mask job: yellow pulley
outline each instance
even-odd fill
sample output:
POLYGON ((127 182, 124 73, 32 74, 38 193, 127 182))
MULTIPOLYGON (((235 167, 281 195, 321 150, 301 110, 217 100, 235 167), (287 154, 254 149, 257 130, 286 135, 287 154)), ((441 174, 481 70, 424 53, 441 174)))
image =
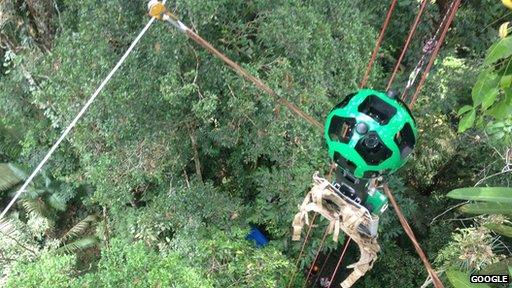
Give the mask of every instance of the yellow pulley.
POLYGON ((504 5, 510 9, 512 9, 512 0, 502 0, 502 2, 504 5))
POLYGON ((164 13, 166 13, 167 10, 165 6, 162 2, 154 0, 148 3, 148 8, 149 12, 148 12, 151 17, 155 17, 156 19, 161 20, 164 13))

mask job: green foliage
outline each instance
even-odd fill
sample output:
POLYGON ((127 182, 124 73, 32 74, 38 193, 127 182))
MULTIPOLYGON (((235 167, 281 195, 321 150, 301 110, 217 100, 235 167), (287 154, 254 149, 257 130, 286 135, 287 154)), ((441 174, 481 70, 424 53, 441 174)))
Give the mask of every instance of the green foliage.
POLYGON ((97 217, 94 215, 89 215, 74 226, 65 233, 61 238, 62 241, 66 241, 77 238, 78 237, 82 234, 92 225, 97 221, 97 217))
POLYGON ((380 287, 385 283, 391 287, 418 287, 422 285, 425 278, 427 277, 425 269, 421 266, 421 260, 412 251, 408 251, 401 248, 395 243, 383 240, 381 243, 382 252, 379 257, 375 265, 361 281, 363 287, 380 287), (393 271, 393 273, 386 273, 389 271, 393 271), (414 278, 410 276, 414 274, 414 278))
POLYGON ((484 226, 495 232, 501 235, 507 236, 508 237, 512 237, 512 227, 508 225, 499 224, 493 223, 489 223, 484 226))
POLYGON ((466 214, 503 214, 512 215, 512 208, 509 204, 490 202, 477 202, 475 203, 465 204, 459 208, 459 211, 466 214))
POLYGON ((448 278, 450 282, 453 286, 455 288, 490 288, 490 286, 485 284, 474 284, 469 281, 469 274, 465 273, 455 270, 450 270, 446 272, 448 278))
POLYGON ((0 166, 0 192, 8 190, 12 188, 17 184, 24 180, 25 176, 23 172, 12 164, 6 163, 1 163, 0 166))
MULTIPOLYGON (((160 23, 155 24, 46 167, 46 174, 36 180, 0 228, 18 241, 0 235, 0 252, 11 261, 2 261, 3 272, 15 287, 33 287, 32 283, 47 283, 47 287, 148 287, 282 287, 289 277, 301 244, 290 242, 290 223, 316 169, 327 175, 328 159, 318 132, 242 79, 202 49, 160 23), (264 249, 256 249, 245 238, 249 224, 259 224, 267 230, 272 243, 264 249), (55 254, 72 250, 72 255, 55 254), (27 278, 15 278, 26 271, 27 278)), ((26 171, 35 166, 146 21, 144 3, 137 1, 39 1, 24 4, 2 19, 2 48, 6 37, 16 40, 14 49, 0 51, 4 66, 0 70, 0 162, 23 163, 26 171), (43 27, 51 27, 51 34, 39 34, 43 27), (56 26, 61 27, 56 38, 51 38, 56 26)), ((181 19, 227 55, 264 80, 280 94, 319 120, 345 95, 357 89, 389 2, 368 1, 279 1, 188 0, 175 2, 181 19)), ((449 240, 446 236, 455 223, 437 223, 430 228, 430 219, 450 205, 443 192, 466 184, 486 165, 490 165, 490 149, 468 134, 457 139, 455 107, 463 106, 461 126, 487 124, 486 133, 505 140, 510 120, 497 121, 506 111, 510 79, 507 61, 511 55, 491 53, 496 62, 481 75, 474 92, 475 105, 466 106, 477 72, 475 68, 496 34, 484 27, 500 14, 501 4, 486 0, 462 4, 455 24, 414 111, 421 133, 414 158, 390 183, 407 218, 432 257, 449 240)), ((380 235, 383 251, 378 262, 359 286, 419 287, 423 282, 424 271, 391 208, 381 219, 380 235)), ((378 90, 399 54, 418 1, 403 0, 399 6, 379 54, 370 82, 378 90)), ((429 6, 415 39, 427 39, 436 28, 441 0, 429 6)), ((422 41, 413 41, 394 87, 399 89, 418 61, 422 41)), ((502 206, 463 206, 473 211, 501 211, 502 206)), ((323 232, 315 228, 310 245, 317 248, 323 232)), ((308 265, 315 251, 307 250, 300 266, 308 265)), ((0 9, 13 4, 24 1, 3 1, 0 9)), ((454 245, 448 246, 458 253, 446 253, 454 258, 461 255, 454 245)), ((0 190, 17 185, 9 180, 0 190)), ((303 276, 298 275, 295 287, 302 285, 303 276)))
MULTIPOLYGON (((483 269, 481 270, 479 274, 482 275, 505 275, 510 272, 509 271, 508 266, 509 268, 512 263, 512 258, 507 258, 500 261, 487 266, 483 269)), ((512 274, 508 274, 511 275, 512 277, 512 274)))
POLYGON ((11 272, 11 277, 9 277, 6 286, 9 287, 14 287, 33 288, 37 287, 46 288, 58 288, 71 287, 73 282, 73 268, 76 257, 70 255, 56 256, 49 253, 45 253, 36 262, 21 262, 14 266, 11 272))
POLYGON ((489 202, 512 203, 512 188, 504 187, 471 187, 465 188, 456 189, 448 193, 447 196, 454 199, 469 200, 473 200, 489 202))
POLYGON ((180 253, 186 259, 190 259, 186 262, 199 268, 213 281, 214 287, 285 287, 293 268, 292 263, 281 254, 274 244, 267 246, 263 249, 256 249, 254 245, 245 239, 248 231, 237 228, 225 231, 203 227, 188 229, 180 233, 173 241, 174 249, 180 253))
POLYGON ((186 287, 199 288, 213 287, 210 281, 203 276, 198 270, 186 265, 184 259, 175 253, 165 255, 161 255, 147 246, 140 242, 133 243, 129 243, 125 240, 117 239, 112 239, 110 246, 102 251, 102 257, 98 264, 98 271, 86 274, 76 281, 75 287, 186 287))
POLYGON ((452 240, 450 243, 440 250, 434 262, 443 269, 457 269, 462 271, 473 272, 478 271, 486 266, 499 261, 502 257, 494 252, 497 247, 496 242, 489 229, 482 226, 468 228, 458 229, 452 235, 452 240))
POLYGON ((512 79, 510 63, 512 60, 512 37, 507 37, 500 40, 490 47, 484 60, 484 65, 472 90, 472 94, 473 106, 467 105, 458 110, 458 115, 462 116, 459 125, 459 132, 463 132, 474 126, 485 129, 495 141, 499 141, 506 145, 512 141, 512 117, 512 98, 511 89, 512 79))

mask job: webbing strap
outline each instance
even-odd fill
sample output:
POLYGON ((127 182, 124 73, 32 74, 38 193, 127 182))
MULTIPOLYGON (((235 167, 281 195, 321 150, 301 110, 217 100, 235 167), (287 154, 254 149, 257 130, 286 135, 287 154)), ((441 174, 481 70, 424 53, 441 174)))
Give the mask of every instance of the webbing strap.
POLYGON ((330 222, 327 228, 327 234, 333 234, 333 241, 338 242, 340 229, 358 245, 361 255, 359 261, 346 267, 353 268, 353 272, 344 280, 341 286, 345 288, 351 287, 354 283, 373 267, 373 264, 377 258, 377 253, 381 250, 376 238, 370 238, 361 234, 358 230, 359 224, 369 224, 368 212, 363 207, 357 207, 348 202, 329 189, 330 184, 328 180, 314 176, 315 183, 310 192, 308 193, 300 206, 300 210, 295 216, 293 222, 293 233, 292 240, 296 241, 300 240, 301 232, 304 224, 308 224, 308 213, 312 211, 321 215, 330 222), (328 200, 329 204, 325 201, 328 200))

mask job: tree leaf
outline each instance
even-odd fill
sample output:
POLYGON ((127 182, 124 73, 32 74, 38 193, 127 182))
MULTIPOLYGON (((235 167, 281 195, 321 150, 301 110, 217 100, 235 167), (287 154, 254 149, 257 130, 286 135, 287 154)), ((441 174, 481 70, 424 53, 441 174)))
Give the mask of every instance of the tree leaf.
POLYGON ((60 240, 65 242, 76 238, 82 234, 97 220, 96 216, 92 215, 90 215, 78 223, 67 232, 60 240))
POLYGON ((507 225, 498 224, 488 223, 489 224, 485 224, 484 226, 497 233, 504 236, 512 238, 512 227, 507 225))
POLYGON ((504 275, 508 273, 508 269, 512 264, 512 257, 510 257, 497 262, 486 266, 478 273, 481 275, 504 275))
POLYGON ((497 120, 502 120, 506 117, 512 113, 512 106, 508 103, 505 101, 500 101, 494 105, 491 109, 488 110, 483 114, 494 117, 497 120))
POLYGON ((500 87, 503 89, 510 88, 512 84, 512 74, 508 74, 510 75, 504 75, 500 80, 500 87))
POLYGON ((501 59, 508 57, 512 54, 512 37, 507 37, 502 39, 498 42, 492 45, 489 49, 485 59, 483 63, 487 65, 492 64, 501 59))
POLYGON ((454 287, 455 288, 489 288, 491 287, 485 284, 474 284, 469 282, 470 275, 460 271, 454 270, 448 270, 446 273, 448 278, 450 282, 454 287))
MULTIPOLYGON (((489 70, 485 70, 480 73, 475 84, 472 89, 473 106, 477 106, 481 104, 485 100, 491 98, 495 99, 499 92, 498 83, 499 85, 499 79, 498 75, 489 70)), ((489 102, 489 100, 486 101, 489 102)))
POLYGON ((68 253, 70 254, 96 246, 98 242, 97 238, 93 237, 86 237, 73 242, 67 244, 55 250, 58 253, 68 253))
POLYGON ((1 165, 0 163, 0 191, 5 191, 12 188, 19 183, 25 178, 25 175, 17 168, 14 165, 6 163, 2 163, 1 165))
POLYGON ((8 219, 3 220, 5 219, 0 218, 0 238, 1 240, 2 236, 9 237, 14 237, 14 235, 17 231, 15 225, 8 219))
POLYGON ((486 110, 493 105, 499 93, 498 89, 493 89, 490 94, 485 95, 483 99, 482 100, 482 109, 485 110, 486 110))
POLYGON ((461 119, 459 123, 458 132, 461 133, 472 127, 474 124, 476 116, 476 111, 473 109, 468 113, 464 115, 461 119))
POLYGON ((457 115, 461 116, 462 115, 473 109, 473 106, 469 105, 465 105, 459 109, 457 113, 457 115))
POLYGON ((471 187, 467 188, 461 188, 450 191, 447 196, 454 199, 469 200, 475 200, 491 202, 506 203, 512 203, 512 188, 504 187, 471 187))
POLYGON ((459 208, 459 211, 466 214, 503 214, 512 215, 512 205, 508 204, 489 202, 480 202, 476 203, 466 204, 459 208))
POLYGON ((62 197, 55 193, 52 194, 45 198, 50 206, 54 209, 58 210, 59 211, 65 211, 67 207, 66 202, 62 197))

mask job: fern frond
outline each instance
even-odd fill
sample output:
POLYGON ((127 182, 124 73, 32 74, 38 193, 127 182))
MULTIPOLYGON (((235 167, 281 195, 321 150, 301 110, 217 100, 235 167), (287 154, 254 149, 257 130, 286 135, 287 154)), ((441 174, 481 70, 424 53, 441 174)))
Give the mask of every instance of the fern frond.
POLYGON ((4 236, 7 237, 11 238, 14 237, 17 230, 15 226, 10 220, 4 219, 0 219, 0 237, 4 236))
POLYGON ((21 199, 24 199, 33 200, 37 198, 46 193, 46 191, 42 189, 37 189, 30 185, 21 196, 21 199))
POLYGON ((20 170, 13 165, 9 163, 1 163, 0 166, 0 192, 8 190, 12 188, 26 178, 25 174, 20 170))
POLYGON ((57 249, 56 250, 57 253, 68 253, 70 254, 96 246, 98 242, 97 238, 93 237, 86 237, 70 243, 64 245, 57 249))
POLYGON ((65 242, 74 239, 78 237, 82 234, 95 222, 96 222, 97 218, 95 215, 90 215, 78 223, 67 232, 61 239, 61 241, 65 242))
POLYGON ((54 193, 46 197, 47 202, 49 206, 58 211, 64 212, 67 208, 66 201, 59 195, 54 193))
POLYGON ((24 199, 20 201, 24 209, 27 213, 37 217, 41 217, 45 218, 48 214, 48 208, 46 204, 41 199, 37 198, 35 199, 24 199))

